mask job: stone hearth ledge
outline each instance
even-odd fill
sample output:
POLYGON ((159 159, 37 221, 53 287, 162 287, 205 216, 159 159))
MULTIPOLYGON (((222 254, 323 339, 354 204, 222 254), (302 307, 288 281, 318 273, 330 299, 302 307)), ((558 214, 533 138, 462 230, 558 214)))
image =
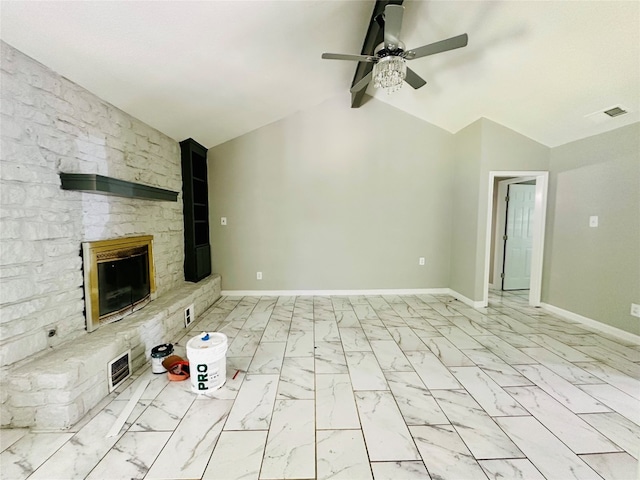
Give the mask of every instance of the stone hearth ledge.
POLYGON ((184 326, 184 309, 193 303, 196 318, 206 311, 221 295, 221 276, 215 274, 197 283, 187 283, 157 298, 140 310, 126 317, 121 321, 106 325, 93 332, 68 342, 18 366, 5 376, 2 410, 3 426, 20 427, 31 427, 44 430, 63 430, 71 427, 108 395, 107 363, 130 348, 133 372, 148 362, 152 348, 159 344, 176 341, 188 331, 184 326), (5 421, 8 415, 11 419, 8 426, 5 421))

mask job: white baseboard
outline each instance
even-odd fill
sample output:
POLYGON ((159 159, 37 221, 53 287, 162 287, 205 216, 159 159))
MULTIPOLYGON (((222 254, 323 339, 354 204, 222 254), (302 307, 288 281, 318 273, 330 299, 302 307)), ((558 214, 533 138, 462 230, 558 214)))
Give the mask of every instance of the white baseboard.
POLYGON ((606 333, 631 342, 640 343, 640 336, 612 326, 605 324, 601 322, 555 306, 543 302, 541 305, 542 308, 550 312, 565 318, 571 320, 581 323, 606 333))
POLYGON ((484 301, 474 301, 463 295, 451 289, 447 289, 449 290, 449 294, 458 300, 471 307, 476 309, 485 307, 484 301))
POLYGON ((220 293, 225 296, 328 296, 332 295, 341 296, 372 295, 395 295, 444 294, 450 294, 450 289, 446 288, 430 288, 428 289, 375 289, 353 290, 224 290, 220 293))
POLYGON ((485 308, 484 301, 474 301, 449 288, 428 288, 426 289, 374 289, 352 290, 224 290, 220 293, 224 296, 332 296, 381 295, 418 295, 422 294, 435 295, 450 295, 467 305, 473 308, 485 308))

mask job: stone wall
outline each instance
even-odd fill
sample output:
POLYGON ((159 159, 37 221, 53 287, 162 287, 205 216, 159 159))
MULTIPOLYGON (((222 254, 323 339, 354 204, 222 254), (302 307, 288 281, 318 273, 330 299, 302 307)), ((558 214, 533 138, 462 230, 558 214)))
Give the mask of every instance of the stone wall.
MULTIPOLYGON (((153 235, 157 293, 159 297, 184 283, 182 194, 176 203, 133 199, 61 190, 59 172, 93 173, 182 192, 179 146, 177 142, 97 97, 1 41, 0 48, 0 114, 0 221, 0 375, 5 378, 8 370, 52 348, 86 335, 85 326, 80 247, 82 241, 105 239, 136 235, 153 235)), ((11 423, 3 414, 2 425, 11 423)), ((6 394, 3 390, 1 401, 6 402, 6 394)))

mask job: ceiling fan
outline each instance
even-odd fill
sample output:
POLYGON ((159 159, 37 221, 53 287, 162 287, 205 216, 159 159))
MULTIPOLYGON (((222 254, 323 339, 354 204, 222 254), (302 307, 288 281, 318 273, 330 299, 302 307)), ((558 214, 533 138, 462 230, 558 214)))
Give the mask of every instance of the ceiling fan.
POLYGON ((383 22, 379 21, 384 30, 384 41, 376 47, 373 55, 358 55, 327 53, 322 54, 322 59, 347 60, 374 63, 374 69, 350 88, 351 93, 355 93, 366 87, 373 78, 374 86, 386 88, 388 93, 400 89, 404 80, 416 90, 427 83, 412 70, 406 66, 406 60, 411 60, 463 47, 468 43, 467 33, 406 51, 404 43, 399 39, 403 19, 404 7, 400 5, 390 4, 385 6, 383 22))

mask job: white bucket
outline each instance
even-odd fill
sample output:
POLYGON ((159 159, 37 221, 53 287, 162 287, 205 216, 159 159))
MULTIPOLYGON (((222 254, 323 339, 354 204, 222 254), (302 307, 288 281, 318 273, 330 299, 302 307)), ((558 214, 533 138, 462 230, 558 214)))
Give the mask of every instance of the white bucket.
POLYGON ((224 385, 226 378, 226 362, 227 338, 224 333, 204 333, 189 340, 186 347, 189 364, 192 391, 199 394, 202 394, 216 390, 224 385))

